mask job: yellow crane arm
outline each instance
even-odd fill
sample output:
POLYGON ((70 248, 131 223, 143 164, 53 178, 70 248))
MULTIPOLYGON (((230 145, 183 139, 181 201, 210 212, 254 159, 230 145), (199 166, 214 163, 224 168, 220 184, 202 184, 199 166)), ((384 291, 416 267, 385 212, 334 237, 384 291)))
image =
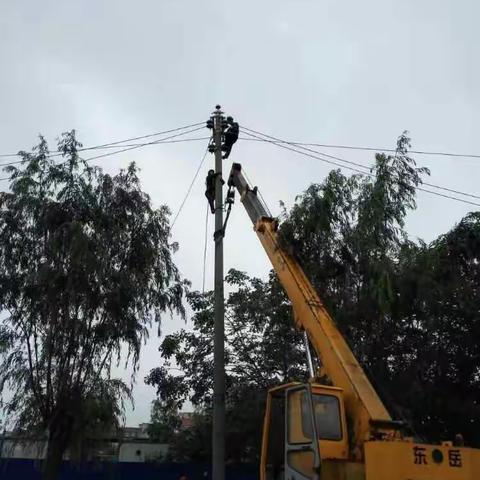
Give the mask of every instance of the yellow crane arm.
POLYGON ((388 412, 347 343, 323 305, 318 295, 298 263, 279 243, 277 233, 278 221, 270 216, 257 195, 257 187, 251 189, 241 171, 241 165, 233 164, 229 180, 229 186, 235 186, 239 193, 243 204, 253 224, 258 237, 266 252, 276 273, 292 304, 297 327, 306 331, 309 339, 317 354, 327 375, 335 386, 343 389, 346 414, 352 422, 353 444, 358 447, 371 437, 374 430, 391 431, 393 423, 388 412))

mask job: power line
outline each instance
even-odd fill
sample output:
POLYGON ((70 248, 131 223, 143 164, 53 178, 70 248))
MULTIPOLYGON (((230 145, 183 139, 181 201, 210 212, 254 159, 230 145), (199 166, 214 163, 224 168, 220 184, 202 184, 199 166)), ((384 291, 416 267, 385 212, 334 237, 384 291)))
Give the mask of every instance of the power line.
MULTIPOLYGON (((125 147, 142 146, 153 144, 162 143, 181 143, 185 142, 207 140, 211 137, 207 136, 205 137, 198 137, 184 138, 177 140, 170 140, 160 139, 153 142, 143 143, 124 144, 121 146, 125 147)), ((91 148, 99 149, 103 150, 104 149, 118 148, 117 144, 112 146, 94 147, 91 148)), ((200 130, 200 128, 193 130, 195 131, 200 130)), ((165 138, 171 138, 170 136, 165 138)), ((187 133, 189 132, 184 132, 187 133)))
MULTIPOLYGON (((265 137, 274 138, 274 140, 270 140, 267 138, 263 138, 255 134, 249 133, 248 129, 242 125, 242 129, 246 132, 243 133, 255 138, 260 141, 273 144, 282 148, 289 150, 314 158, 339 167, 344 168, 363 174, 368 174, 368 172, 351 167, 338 163, 334 161, 328 160, 314 156, 287 146, 283 144, 291 145, 291 143, 286 141, 280 140, 260 133, 260 135, 264 135, 265 137)), ((345 160, 315 151, 319 155, 338 160, 343 162, 345 160)), ((354 165, 359 165, 349 161, 344 162, 354 165)), ((363 168, 368 168, 367 166, 360 165, 363 168)))
MULTIPOLYGON (((264 139, 247 131, 246 134, 285 149, 317 160, 335 165, 341 168, 345 168, 364 175, 375 177, 373 173, 344 165, 320 157, 285 145, 290 143, 283 140, 272 140, 264 139)), ((453 200, 470 205, 475 205, 476 207, 480 207, 480 203, 473 202, 449 195, 431 190, 421 187, 415 187, 417 190, 453 200)), ((342 162, 353 163, 337 157, 332 157, 334 158, 342 162)), ((462 195, 467 195, 476 198, 480 198, 471 194, 462 193, 462 195)), ((435 187, 450 191, 452 190, 443 187, 435 187)), ((320 155, 327 155, 321 152, 314 152, 320 155)), ((364 168, 369 168, 364 165, 357 164, 364 168)), ((248 130, 245 126, 242 130, 248 130)), ((331 154, 327 156, 332 158, 331 154)), ((269 137, 269 135, 261 134, 269 137)))
POLYGON ((205 122, 198 122, 193 124, 187 125, 164 131, 145 135, 116 141, 103 144, 92 147, 88 147, 83 150, 95 149, 99 149, 120 144, 124 143, 143 139, 175 132, 202 125, 202 127, 195 130, 190 130, 193 131, 199 130, 205 126, 205 122))
MULTIPOLYGON (((203 129, 203 127, 199 127, 178 134, 169 136, 161 139, 146 143, 126 144, 122 146, 128 147, 132 147, 132 149, 149 145, 153 145, 161 143, 175 143, 191 141, 195 141, 208 139, 211 137, 202 137, 168 141, 168 139, 174 138, 180 136, 197 131, 203 129)), ((114 145, 106 145, 81 148, 76 151, 80 152, 99 149, 117 148, 118 142, 114 145)), ((0 167, 2 167, 24 163, 25 159, 4 163, 0 163, 0 167)), ((47 156, 44 158, 52 158, 56 157, 63 156, 63 153, 57 152, 47 156)), ((118 153, 130 150, 128 148, 124 150, 119 150, 118 153)))
POLYGON ((207 148, 199 164, 192 180, 189 186, 181 204, 173 220, 170 228, 172 229, 176 222, 189 196, 193 186, 199 173, 204 162, 208 152, 208 148, 207 148))
MULTIPOLYGON (((321 161, 365 175, 375 177, 375 175, 369 171, 361 170, 329 160, 289 147, 283 144, 290 144, 290 142, 284 141, 259 132, 260 134, 270 138, 274 138, 275 140, 264 139, 258 136, 245 131, 246 134, 268 143, 271 143, 277 146, 321 161)), ((442 197, 447 198, 471 205, 480 206, 480 204, 448 195, 433 191, 420 187, 414 187, 418 190, 433 194, 442 197)), ((369 169, 369 167, 337 157, 303 147, 306 150, 312 151, 320 155, 335 159, 339 161, 359 166, 365 169, 369 169)), ((423 183, 426 185, 457 193, 475 198, 480 198, 475 195, 457 191, 431 184, 423 183)), ((251 130, 245 127, 241 127, 245 130, 251 130)))
MULTIPOLYGON (((367 151, 395 153, 397 149, 375 147, 357 146, 334 144, 299 142, 293 141, 288 143, 300 146, 313 146, 327 148, 367 151)), ((480 159, 480 154, 466 154, 450 152, 419 150, 409 150, 410 153, 423 155, 436 156, 441 156, 463 158, 471 158, 480 159)), ((253 141, 261 141, 259 140, 242 138, 242 140, 253 141)))
MULTIPOLYGON (((124 143, 143 139, 170 133, 205 124, 205 121, 196 123, 172 129, 154 133, 125 139, 107 143, 90 147, 81 148, 77 151, 83 151, 95 149, 99 149, 120 144, 124 143)), ((13 153, 9 154, 0 154, 0 157, 15 157, 22 156, 18 153, 13 153)), ((59 150, 51 152, 56 155, 63 153, 59 150)))
MULTIPOLYGON (((247 132, 253 132, 268 138, 272 139, 279 143, 284 143, 322 156, 327 158, 359 167, 368 170, 368 172, 364 172, 354 168, 347 167, 331 161, 323 160, 326 162, 345 168, 364 174, 371 174, 369 166, 332 155, 305 147, 301 146, 299 143, 286 141, 246 127, 242 126, 242 130, 246 130, 246 135, 252 135, 247 132)), ((459 195, 462 195, 466 197, 475 198, 480 200, 480 196, 472 193, 462 192, 461 190, 457 190, 439 185, 435 185, 434 183, 423 182, 423 185, 441 190, 459 195)), ((259 140, 267 141, 266 140, 256 137, 259 140)), ((392 152, 396 152, 396 150, 392 150, 392 152)))
POLYGON ((180 133, 166 137, 162 139, 150 142, 138 144, 112 152, 104 153, 106 154, 102 154, 84 159, 82 160, 86 161, 90 161, 96 159, 103 158, 109 156, 114 155, 139 148, 146 146, 160 144, 166 140, 197 131, 204 128, 203 126, 180 133))
MULTIPOLYGON (((396 149, 379 148, 371 147, 356 146, 342 145, 326 144, 314 143, 299 143, 298 141, 297 145, 311 146, 315 146, 328 148, 347 149, 354 150, 373 151, 380 152, 395 153, 396 149)), ((414 150, 410 150, 409 152, 415 154, 434 156, 441 156, 461 158, 471 158, 480 159, 480 154, 465 154, 449 152, 435 151, 414 150)))
MULTIPOLYGON (((381 152, 395 153, 397 149, 378 147, 358 146, 350 145, 307 142, 295 142, 291 141, 286 143, 299 146, 310 146, 326 148, 381 152)), ((143 139, 168 133, 200 125, 201 125, 205 122, 199 122, 194 124, 188 125, 174 129, 154 133, 130 138, 126 139, 81 149, 79 151, 95 149, 109 148, 110 147, 127 142, 143 139)), ((452 157, 461 158, 471 158, 480 159, 480 154, 462 153, 438 151, 418 150, 410 150, 410 153, 423 155, 452 157)), ((6 154, 0 154, 0 157, 16 157, 21 155, 18 153, 10 153, 6 154)), ((244 138, 240 140, 255 141, 263 141, 256 139, 248 139, 244 138)), ((53 154, 58 155, 62 153, 58 151, 54 151, 53 154)), ((17 162, 13 162, 10 164, 20 163, 21 161, 17 162)))
MULTIPOLYGON (((175 143, 184 141, 188 141, 204 139, 208 139, 211 137, 205 137, 193 139, 184 139, 173 141, 169 141, 169 139, 188 134, 199 130, 204 128, 203 126, 197 128, 186 131, 157 140, 151 142, 136 144, 130 146, 126 148, 87 158, 79 157, 84 161, 90 161, 101 158, 114 155, 146 146, 159 144, 166 143, 175 143)), ((10 180, 10 177, 0 178, 0 181, 10 180)), ((60 165, 66 163, 66 161, 59 164, 60 165)))

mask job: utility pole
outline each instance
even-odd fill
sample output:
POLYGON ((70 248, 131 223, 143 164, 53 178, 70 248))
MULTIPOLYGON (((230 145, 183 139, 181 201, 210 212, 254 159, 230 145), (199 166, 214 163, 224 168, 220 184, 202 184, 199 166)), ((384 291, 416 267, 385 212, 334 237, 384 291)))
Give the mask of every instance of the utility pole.
POLYGON ((212 474, 213 480, 224 480, 225 476, 225 378, 224 355, 224 287, 223 242, 223 191, 222 168, 222 137, 224 125, 224 117, 219 104, 213 114, 213 137, 215 161, 215 231, 214 235, 215 247, 214 294, 215 299, 214 342, 214 384, 213 407, 213 425, 212 474))

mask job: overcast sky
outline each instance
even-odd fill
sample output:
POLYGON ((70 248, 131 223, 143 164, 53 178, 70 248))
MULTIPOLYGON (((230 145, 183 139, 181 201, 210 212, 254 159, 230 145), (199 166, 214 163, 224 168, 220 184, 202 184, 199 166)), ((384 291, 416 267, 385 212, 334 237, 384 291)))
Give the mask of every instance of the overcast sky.
MULTIPOLYGON (((480 5, 478 1, 413 0, 343 1, 312 0, 202 1, 197 0, 15 1, 0 0, 0 154, 31 148, 40 132, 54 145, 55 136, 74 127, 85 147, 146 134, 206 120, 217 102, 243 125, 290 140, 336 144, 393 147, 400 132, 410 130, 414 149, 480 154, 479 32, 480 5)), ((312 182, 321 182, 332 166, 270 145, 239 141, 224 169, 228 170, 232 161, 242 163, 254 183, 258 184, 273 213, 279 213, 279 199, 289 205, 312 182)), ((140 166, 143 185, 155 205, 167 204, 176 212, 205 150, 205 141, 148 147, 96 161, 108 172, 114 173, 134 159, 140 166)), ((204 178, 214 159, 209 156, 174 229, 174 238, 181 246, 176 258, 183 275, 191 279, 195 288, 201 288, 205 215, 204 178)), ((270 267, 240 204, 235 204, 226 238, 225 269, 234 267, 265 278, 270 267)), ((409 214, 408 234, 429 241, 449 229, 474 207, 419 191, 417 211, 409 214)), ((418 164, 431 168, 430 182, 479 195, 480 159, 417 156, 418 164)), ((135 393, 136 409, 127 413, 130 426, 147 420, 154 390, 142 384, 144 375, 159 363, 158 338, 154 333, 143 351, 135 393)), ((373 153, 328 149, 328 153, 368 165, 372 161, 373 153)), ((180 320, 164 317, 163 328, 166 333, 183 326, 180 320)), ((207 287, 212 286, 212 255, 208 256, 207 287)))

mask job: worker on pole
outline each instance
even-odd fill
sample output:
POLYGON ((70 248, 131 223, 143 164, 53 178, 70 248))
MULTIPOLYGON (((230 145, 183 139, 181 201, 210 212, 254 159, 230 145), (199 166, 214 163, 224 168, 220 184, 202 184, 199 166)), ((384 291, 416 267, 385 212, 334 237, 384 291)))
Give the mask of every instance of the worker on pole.
POLYGON ((238 140, 239 132, 239 124, 234 121, 233 117, 229 116, 227 118, 227 127, 224 134, 225 138, 224 145, 223 143, 222 149, 225 153, 223 157, 224 159, 228 158, 232 149, 234 143, 238 140))
POLYGON ((215 172, 212 168, 208 172, 205 183, 206 187, 205 195, 206 197, 212 214, 215 214, 215 172))

